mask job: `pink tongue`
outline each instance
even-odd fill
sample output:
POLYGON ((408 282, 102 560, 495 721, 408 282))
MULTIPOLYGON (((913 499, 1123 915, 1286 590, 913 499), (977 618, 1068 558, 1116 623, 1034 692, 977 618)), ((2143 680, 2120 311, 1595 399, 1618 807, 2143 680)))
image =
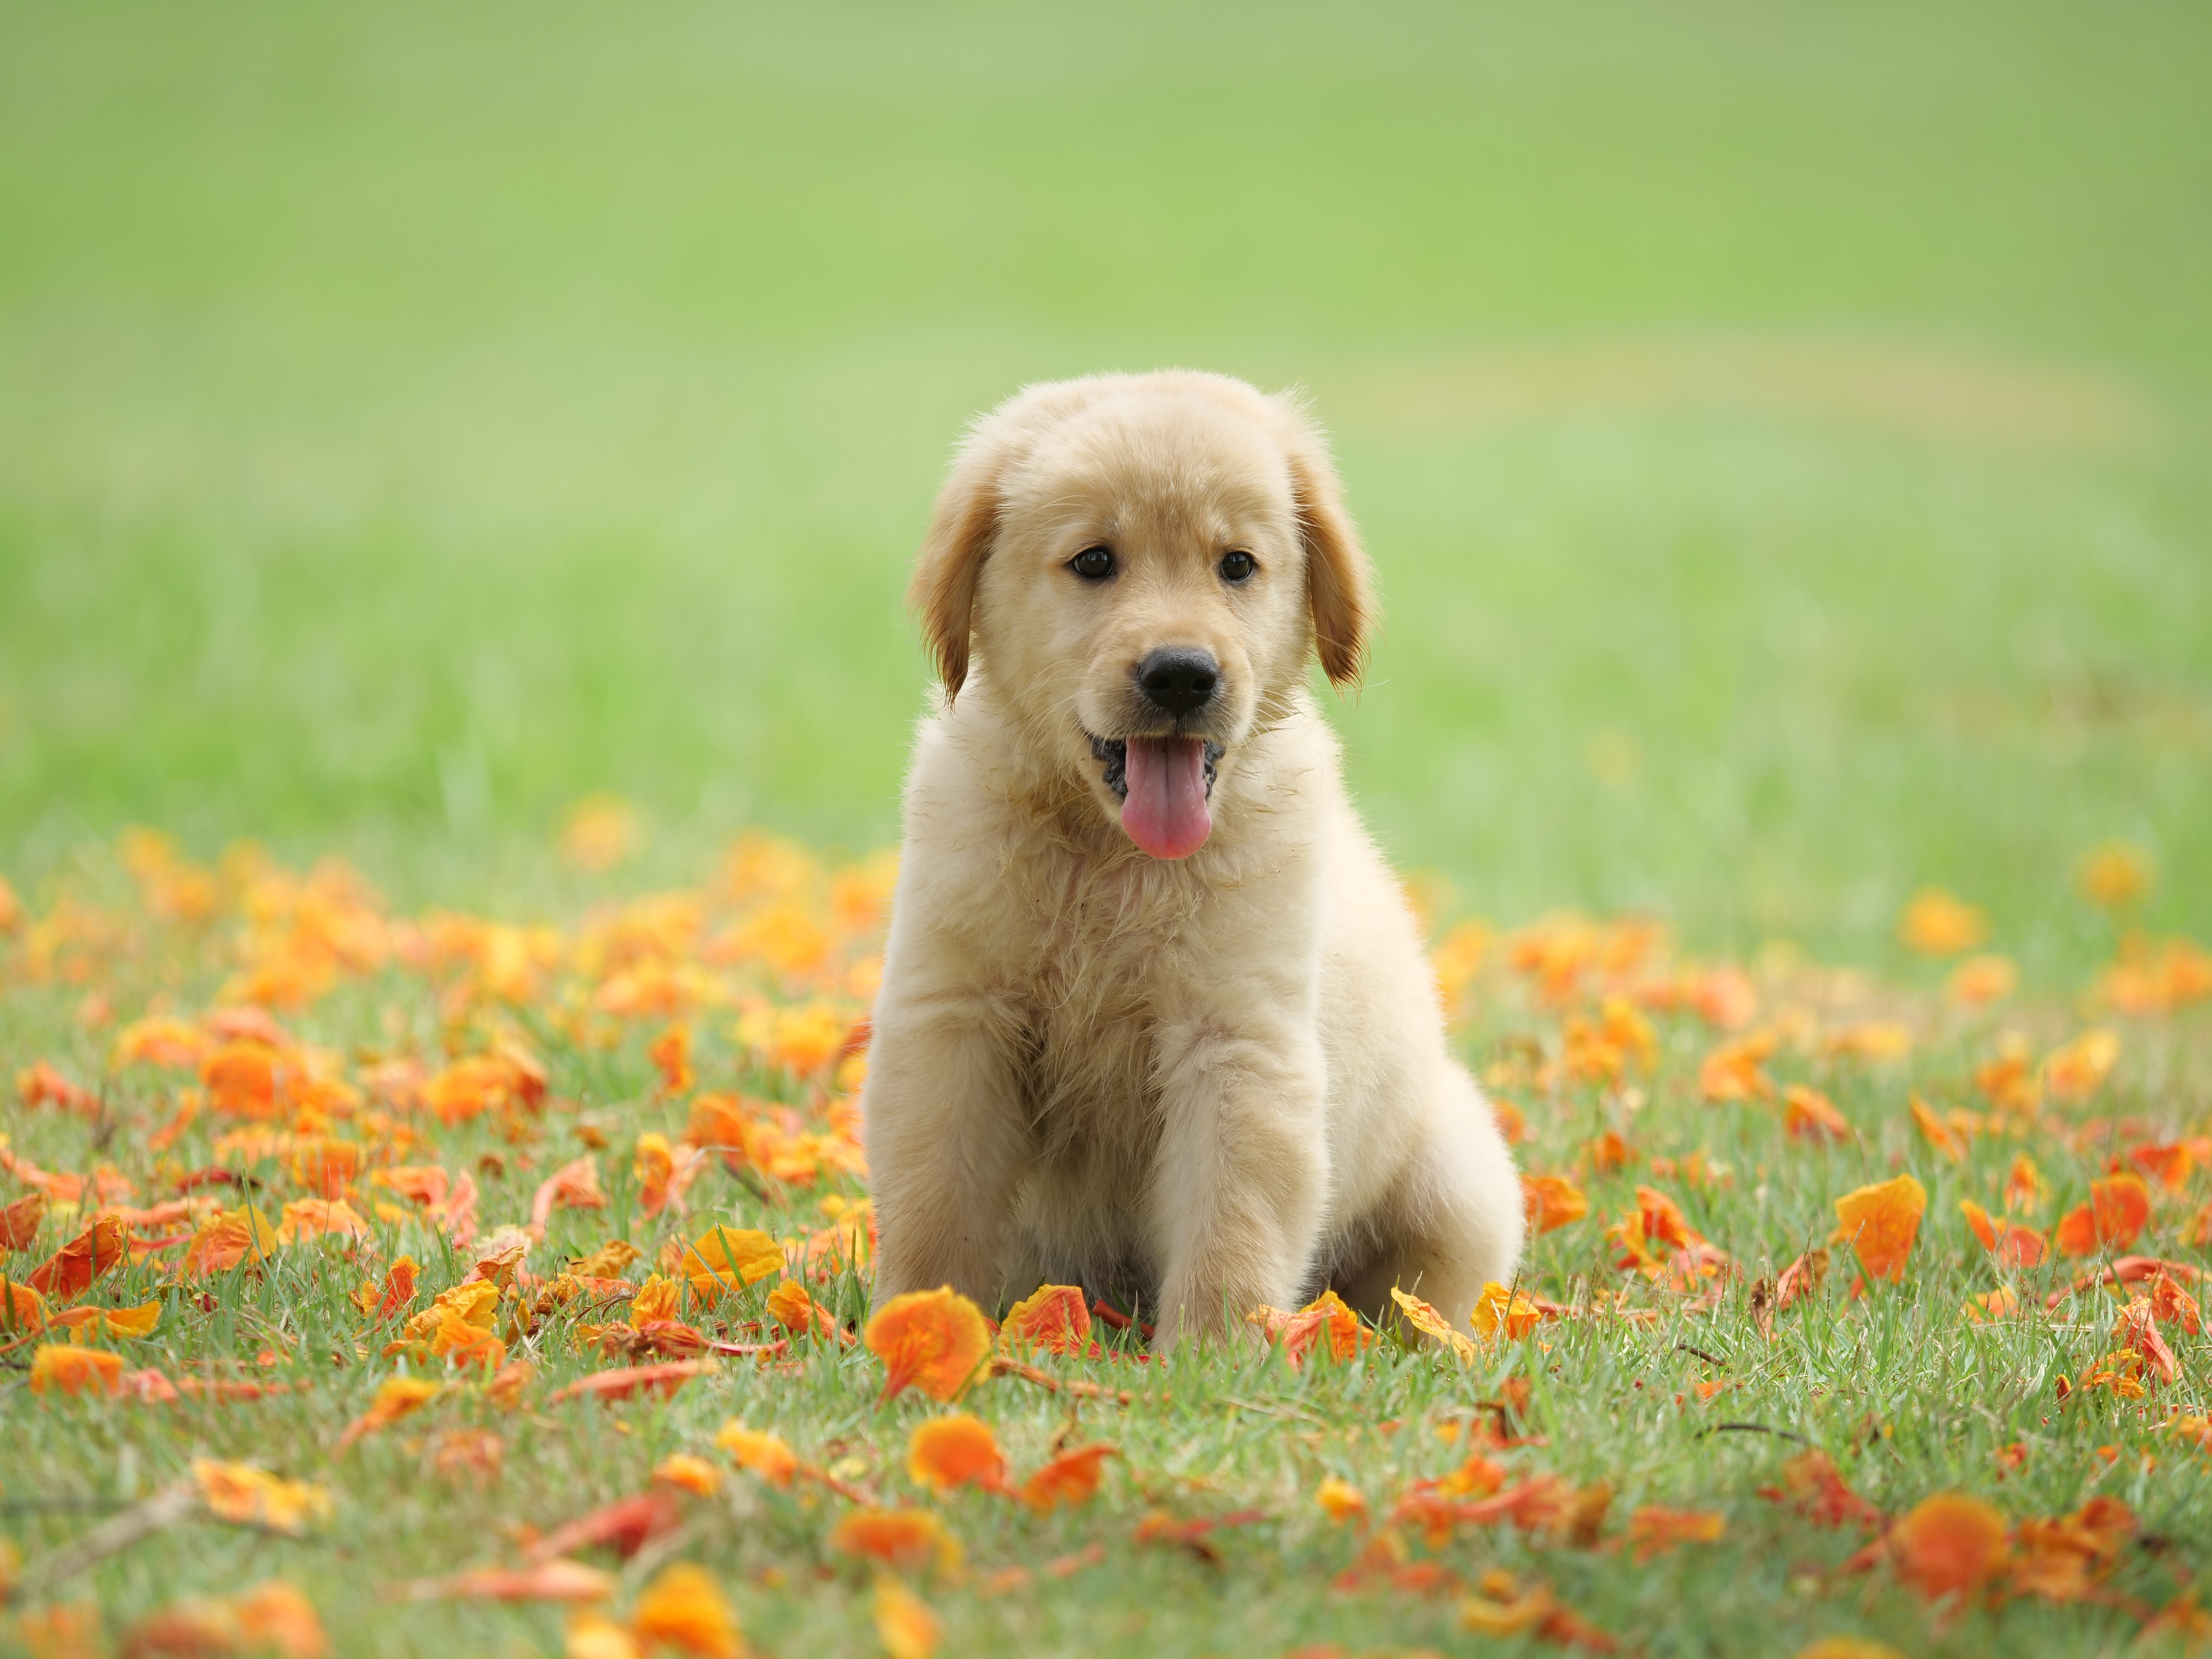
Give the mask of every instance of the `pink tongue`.
POLYGON ((1205 786, 1203 744, 1199 738, 1131 738, 1127 742, 1125 773, 1127 793, 1121 819, 1124 830, 1146 853, 1158 859, 1178 860, 1189 856, 1204 844, 1212 829, 1205 786))

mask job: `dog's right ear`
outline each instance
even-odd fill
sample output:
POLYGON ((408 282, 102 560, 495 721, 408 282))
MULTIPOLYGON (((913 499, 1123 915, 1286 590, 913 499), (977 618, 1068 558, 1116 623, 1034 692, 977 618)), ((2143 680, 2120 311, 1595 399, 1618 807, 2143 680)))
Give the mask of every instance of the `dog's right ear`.
POLYGON ((908 603, 920 617, 926 642, 941 678, 948 703, 956 699, 968 672, 974 600, 978 574, 996 537, 1000 520, 1000 481, 1006 448, 989 434, 978 434, 963 450, 937 500, 908 591, 908 603))
POLYGON ((1342 500, 1342 488, 1320 431, 1297 403, 1286 397, 1279 401, 1292 423, 1283 441, 1290 472, 1297 526, 1306 557, 1306 580, 1316 653, 1328 678, 1340 690, 1358 682, 1376 611, 1371 567, 1342 500))

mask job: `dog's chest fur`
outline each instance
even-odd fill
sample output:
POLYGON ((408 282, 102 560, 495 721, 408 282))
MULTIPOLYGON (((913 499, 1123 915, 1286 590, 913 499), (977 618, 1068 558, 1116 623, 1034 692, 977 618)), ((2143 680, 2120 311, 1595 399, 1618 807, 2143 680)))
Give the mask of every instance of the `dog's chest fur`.
POLYGON ((1027 951, 1004 958, 1001 988, 1034 1159, 1020 1206, 1018 1224, 1042 1261, 1077 1279, 1101 1282, 1146 1276, 1143 1215, 1161 1127, 1156 1051, 1158 1023, 1173 1005, 1209 895, 1188 870, 1129 858, 1096 863, 1060 845, 1043 845, 1010 860, 998 897, 1019 926, 998 936, 1027 940, 1027 951))

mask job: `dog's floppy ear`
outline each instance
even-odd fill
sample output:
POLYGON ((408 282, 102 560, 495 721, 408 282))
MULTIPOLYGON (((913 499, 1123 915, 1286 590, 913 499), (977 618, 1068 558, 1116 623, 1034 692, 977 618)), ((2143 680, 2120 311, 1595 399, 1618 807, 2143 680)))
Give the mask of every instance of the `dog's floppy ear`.
POLYGON ((995 539, 1000 518, 999 485, 1006 447, 988 430, 976 433, 962 451, 935 503, 908 592, 908 604, 919 615, 927 644, 940 675, 948 702, 957 697, 969 668, 972 611, 978 573, 995 539))
POLYGON ((1297 520, 1306 557, 1308 595, 1319 660, 1332 683, 1340 687, 1357 682, 1364 665, 1367 637, 1376 615, 1370 564, 1342 501, 1342 488, 1321 436, 1300 410, 1290 405, 1291 425, 1283 444, 1290 471, 1297 520))

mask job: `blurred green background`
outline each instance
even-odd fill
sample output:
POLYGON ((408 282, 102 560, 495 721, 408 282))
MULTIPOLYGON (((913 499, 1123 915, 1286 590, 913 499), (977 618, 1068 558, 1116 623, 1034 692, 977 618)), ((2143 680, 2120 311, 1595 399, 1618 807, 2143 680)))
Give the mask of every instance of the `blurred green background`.
POLYGON ((2183 3, 1210 6, 574 5, 0 7, 0 869, 33 886, 124 822, 165 825, 200 854, 248 832, 294 855, 344 849, 400 900, 498 892, 580 793, 622 792, 655 827, 654 877, 748 822, 857 849, 887 841, 924 666, 899 603, 904 565, 960 425, 1027 380, 1182 362, 1309 388, 1332 428, 1390 608, 1368 687, 1340 711, 1358 793, 1395 857, 1449 875, 1464 906, 1512 920, 1557 903, 1658 906, 1698 945, 1745 947, 1777 934, 1878 962, 1904 894, 1938 880, 1987 905, 2033 973, 2074 972, 2106 945, 2067 885, 2082 848, 2124 835, 2160 863, 2153 923, 2212 933, 2212 11, 2183 3))

